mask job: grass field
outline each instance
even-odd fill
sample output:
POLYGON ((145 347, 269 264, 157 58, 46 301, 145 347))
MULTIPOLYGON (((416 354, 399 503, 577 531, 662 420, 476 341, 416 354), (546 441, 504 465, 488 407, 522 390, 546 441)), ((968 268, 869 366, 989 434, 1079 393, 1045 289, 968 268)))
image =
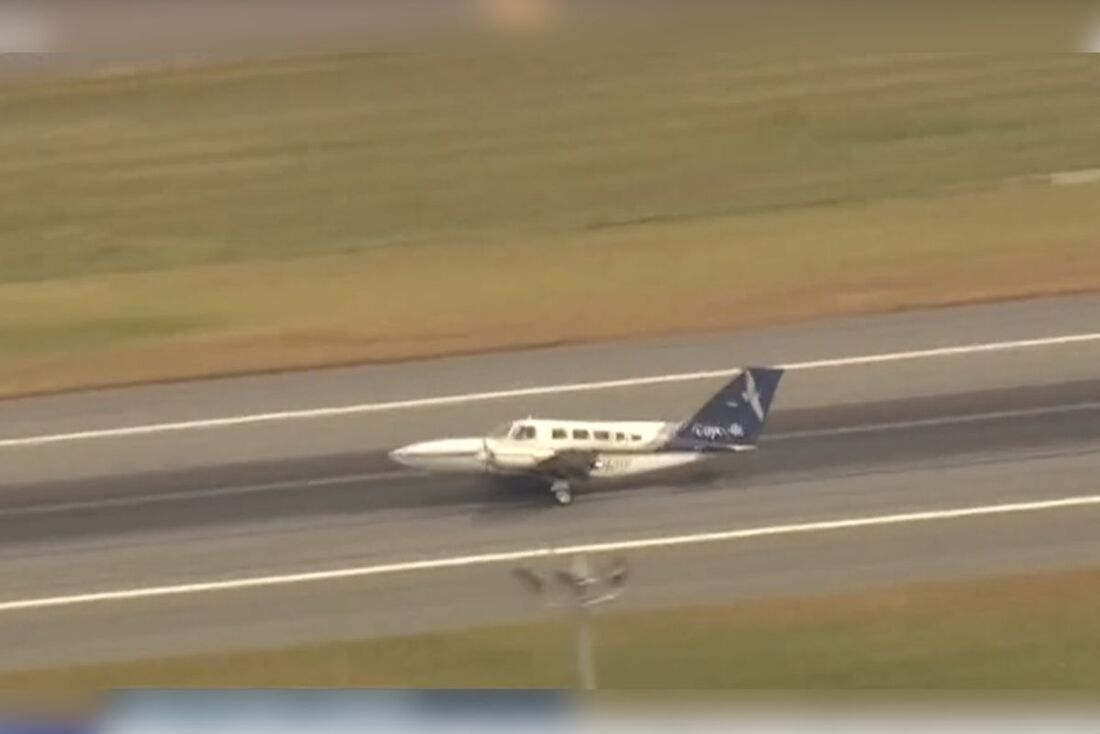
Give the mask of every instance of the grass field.
POLYGON ((377 360, 642 334, 740 326, 823 315, 1100 288, 1100 185, 1055 186, 1032 175, 1100 167, 1100 62, 1089 56, 906 55, 750 63, 705 33, 691 45, 557 41, 517 51, 485 48, 417 55, 364 55, 0 87, 0 394, 208 374, 377 360))
MULTIPOLYGON (((1091 570, 956 583, 912 586, 827 597, 780 599, 729 606, 629 613, 599 618, 596 632, 598 661, 604 687, 622 689, 964 689, 1099 690, 1100 678, 1100 571, 1091 570)), ((557 687, 573 685, 570 630, 562 624, 484 629, 419 637, 339 643, 278 651, 150 661, 82 668, 0 675, 0 690, 85 691, 113 687, 408 687, 557 687)))

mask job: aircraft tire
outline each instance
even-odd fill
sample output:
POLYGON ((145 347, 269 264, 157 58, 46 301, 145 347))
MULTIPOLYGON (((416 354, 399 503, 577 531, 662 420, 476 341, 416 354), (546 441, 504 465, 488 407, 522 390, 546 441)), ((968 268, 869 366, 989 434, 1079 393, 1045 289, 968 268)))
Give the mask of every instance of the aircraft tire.
POLYGON ((573 493, 572 488, 568 482, 560 480, 554 482, 551 487, 551 492, 556 503, 562 506, 570 505, 573 501, 573 493))

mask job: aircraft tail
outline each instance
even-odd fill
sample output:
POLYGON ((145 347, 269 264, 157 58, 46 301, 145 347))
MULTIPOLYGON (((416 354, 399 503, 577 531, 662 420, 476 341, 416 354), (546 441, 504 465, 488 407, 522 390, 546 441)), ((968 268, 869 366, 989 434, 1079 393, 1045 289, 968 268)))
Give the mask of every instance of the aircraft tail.
POLYGON ((667 447, 672 450, 697 451, 735 450, 755 447, 762 431, 783 373, 783 369, 754 367, 745 369, 717 393, 692 417, 680 425, 667 447))

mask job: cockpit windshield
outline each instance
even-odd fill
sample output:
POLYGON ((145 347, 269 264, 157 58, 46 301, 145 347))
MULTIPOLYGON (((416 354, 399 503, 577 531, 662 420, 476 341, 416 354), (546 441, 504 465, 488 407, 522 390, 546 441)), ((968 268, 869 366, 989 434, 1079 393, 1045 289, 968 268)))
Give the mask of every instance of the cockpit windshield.
POLYGON ((536 431, 534 426, 523 424, 517 424, 512 431, 511 438, 514 440, 528 440, 536 438, 536 431))
POLYGON ((530 440, 536 438, 537 434, 536 428, 532 425, 524 423, 508 423, 497 426, 489 434, 489 438, 495 439, 530 440))

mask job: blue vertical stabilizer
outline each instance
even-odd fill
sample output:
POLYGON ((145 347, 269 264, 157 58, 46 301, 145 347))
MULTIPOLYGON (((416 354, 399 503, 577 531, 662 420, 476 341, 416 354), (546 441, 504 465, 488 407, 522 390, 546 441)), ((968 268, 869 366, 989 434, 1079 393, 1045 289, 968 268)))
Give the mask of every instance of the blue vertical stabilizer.
POLYGON ((771 405, 784 371, 782 369, 753 367, 746 369, 717 393, 693 416, 679 427, 667 446, 667 450, 694 451, 728 450, 755 446, 764 427, 771 405))

